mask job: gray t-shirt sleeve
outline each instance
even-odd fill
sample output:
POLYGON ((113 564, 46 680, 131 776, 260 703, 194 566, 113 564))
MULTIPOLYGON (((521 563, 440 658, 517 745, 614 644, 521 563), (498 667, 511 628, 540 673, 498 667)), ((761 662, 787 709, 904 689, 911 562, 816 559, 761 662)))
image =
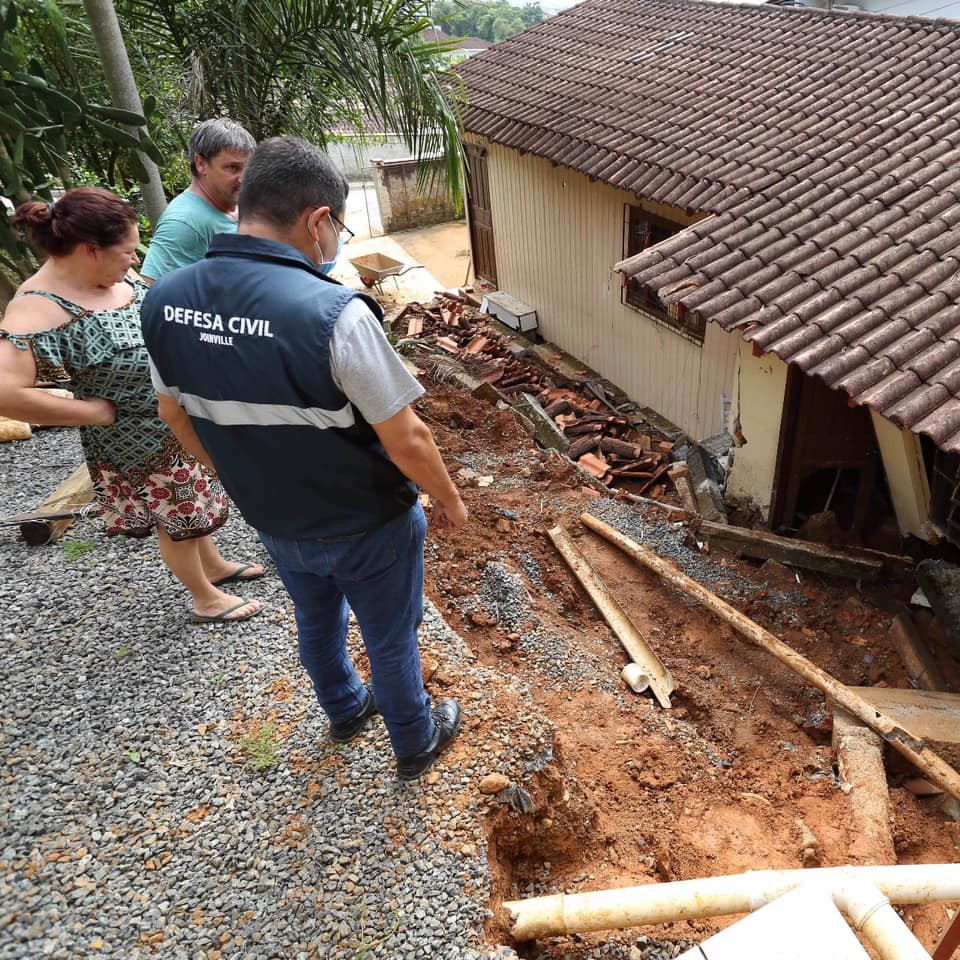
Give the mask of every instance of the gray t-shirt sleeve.
POLYGON ((344 308, 335 324, 330 344, 331 373, 336 384, 370 424, 380 423, 392 417, 425 393, 424 389, 409 372, 387 339, 377 319, 362 299, 354 298, 344 308))
POLYGON ((148 360, 152 384, 157 394, 173 395, 171 391, 164 383, 152 359, 148 356, 148 360))

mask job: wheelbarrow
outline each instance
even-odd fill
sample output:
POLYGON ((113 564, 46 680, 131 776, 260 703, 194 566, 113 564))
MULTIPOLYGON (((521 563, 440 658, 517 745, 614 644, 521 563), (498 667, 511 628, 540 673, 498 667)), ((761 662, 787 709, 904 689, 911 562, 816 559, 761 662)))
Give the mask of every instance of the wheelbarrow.
POLYGON ((352 259, 349 262, 357 271, 363 284, 369 288, 376 286, 379 293, 383 294, 382 283, 389 276, 398 277, 412 270, 424 267, 420 264, 407 264, 381 253, 376 252, 352 259))

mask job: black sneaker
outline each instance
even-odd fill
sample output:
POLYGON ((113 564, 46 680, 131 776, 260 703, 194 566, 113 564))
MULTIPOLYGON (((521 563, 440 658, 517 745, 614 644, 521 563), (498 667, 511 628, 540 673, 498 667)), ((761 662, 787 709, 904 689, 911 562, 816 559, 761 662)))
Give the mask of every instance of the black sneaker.
POLYGON ((420 753, 409 757, 397 758, 397 778, 402 781, 409 781, 417 779, 431 767, 438 756, 455 738, 459 731, 462 713, 458 702, 453 699, 446 699, 431 710, 435 725, 435 732, 426 749, 420 753))
POLYGON ((361 733, 370 717, 377 712, 374 696, 370 687, 365 685, 367 696, 366 701, 362 709, 353 719, 336 724, 331 723, 329 729, 329 738, 336 743, 348 743, 361 733))

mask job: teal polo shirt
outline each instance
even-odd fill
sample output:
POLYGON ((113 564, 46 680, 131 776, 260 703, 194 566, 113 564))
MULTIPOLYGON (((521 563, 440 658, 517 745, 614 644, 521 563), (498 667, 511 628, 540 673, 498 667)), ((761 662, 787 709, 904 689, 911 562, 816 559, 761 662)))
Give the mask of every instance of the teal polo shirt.
POLYGON ((217 209, 196 193, 186 190, 171 201, 160 218, 141 270, 142 275, 155 281, 173 270, 203 260, 214 236, 224 233, 236 233, 237 221, 217 209))

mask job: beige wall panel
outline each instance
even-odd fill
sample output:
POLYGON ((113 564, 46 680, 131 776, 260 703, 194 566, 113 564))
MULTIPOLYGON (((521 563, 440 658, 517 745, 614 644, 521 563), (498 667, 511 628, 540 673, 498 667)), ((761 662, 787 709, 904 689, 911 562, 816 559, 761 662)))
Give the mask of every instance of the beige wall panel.
POLYGON ((753 356, 751 344, 741 341, 739 348, 738 385, 735 391, 734 412, 739 414, 742 432, 747 442, 735 450, 733 468, 728 483, 728 493, 749 499, 760 506, 766 516, 771 502, 775 474, 788 369, 788 365, 771 353, 758 358, 753 356))
POLYGON ((931 494, 919 436, 906 429, 901 428, 872 409, 871 415, 896 516, 901 533, 914 535, 925 539, 925 525, 929 518, 931 494))
POLYGON ((538 158, 486 142, 499 287, 536 308, 541 334, 607 377, 638 402, 651 407, 698 439, 721 431, 721 395, 732 396, 739 338, 709 323, 703 346, 691 342, 622 303, 620 277, 612 268, 623 257, 624 203, 637 202, 634 196, 538 158))

